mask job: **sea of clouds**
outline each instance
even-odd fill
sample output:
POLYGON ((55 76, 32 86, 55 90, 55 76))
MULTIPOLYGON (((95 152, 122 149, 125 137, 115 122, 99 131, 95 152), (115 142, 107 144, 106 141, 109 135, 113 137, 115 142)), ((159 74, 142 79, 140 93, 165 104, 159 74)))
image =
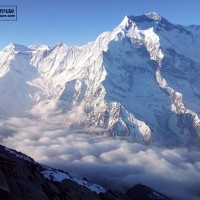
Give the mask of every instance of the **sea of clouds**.
POLYGON ((195 200, 200 199, 200 151, 190 150, 186 148, 177 148, 169 149, 156 146, 150 146, 129 142, 126 138, 122 139, 118 137, 98 136, 78 130, 68 130, 65 123, 61 124, 59 118, 54 118, 41 122, 32 119, 24 118, 17 118, 13 117, 5 120, 1 120, 0 125, 0 138, 1 144, 22 152, 32 157, 38 162, 47 164, 53 167, 63 169, 75 175, 85 177, 91 181, 97 182, 105 187, 117 190, 123 191, 137 183, 145 184, 156 189, 161 192, 177 199, 186 200, 195 200))

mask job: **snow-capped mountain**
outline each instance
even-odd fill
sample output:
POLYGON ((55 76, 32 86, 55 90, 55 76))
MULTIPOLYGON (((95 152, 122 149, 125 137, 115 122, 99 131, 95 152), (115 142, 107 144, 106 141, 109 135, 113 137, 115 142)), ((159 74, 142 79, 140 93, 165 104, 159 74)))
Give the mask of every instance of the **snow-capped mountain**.
POLYGON ((165 143, 173 145, 179 144, 184 145, 198 143, 200 138, 200 83, 199 79, 200 71, 200 26, 188 26, 174 25, 157 13, 150 13, 140 16, 126 16, 123 20, 113 31, 103 33, 93 42, 81 47, 70 47, 61 43, 52 48, 42 45, 24 46, 11 43, 0 52, 0 112, 3 116, 21 116, 28 115, 43 120, 58 116, 64 116, 65 122, 69 128, 83 129, 88 132, 122 136, 128 136, 137 142, 146 143, 165 143))

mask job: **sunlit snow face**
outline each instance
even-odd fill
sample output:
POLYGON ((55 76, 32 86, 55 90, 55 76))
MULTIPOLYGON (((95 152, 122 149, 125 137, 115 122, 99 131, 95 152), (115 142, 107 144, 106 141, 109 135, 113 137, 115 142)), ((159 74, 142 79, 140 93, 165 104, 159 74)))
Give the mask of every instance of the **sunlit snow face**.
POLYGON ((64 125, 58 124, 56 119, 51 120, 51 124, 47 122, 43 122, 31 121, 25 118, 21 119, 17 118, 12 118, 5 121, 1 121, 1 144, 14 148, 31 156, 37 161, 44 163, 57 168, 61 168, 73 174, 78 174, 79 176, 86 177, 92 181, 97 182, 109 188, 124 190, 137 183, 142 183, 152 187, 166 194, 184 199, 192 198, 198 200, 200 179, 200 152, 190 151, 184 148, 174 149, 166 149, 158 147, 151 147, 138 144, 134 144, 124 140, 102 136, 97 136, 81 133, 76 130, 67 130, 64 125))

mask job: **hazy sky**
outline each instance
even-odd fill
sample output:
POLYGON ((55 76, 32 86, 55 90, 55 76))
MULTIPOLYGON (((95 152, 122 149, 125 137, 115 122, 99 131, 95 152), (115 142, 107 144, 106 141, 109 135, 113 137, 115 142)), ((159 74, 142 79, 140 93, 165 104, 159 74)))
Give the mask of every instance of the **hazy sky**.
POLYGON ((200 16, 199 12, 200 4, 200 0, 121 0, 46 0, 1 0, 0 5, 18 5, 18 22, 10 22, 0 21, 0 49, 1 49, 10 43, 18 43, 27 45, 34 44, 47 44, 52 46, 59 42, 63 42, 69 45, 82 45, 94 40, 102 32, 111 30, 118 25, 126 14, 131 15, 138 15, 153 11, 159 12, 161 14, 171 22, 185 25, 192 24, 200 24, 200 16))

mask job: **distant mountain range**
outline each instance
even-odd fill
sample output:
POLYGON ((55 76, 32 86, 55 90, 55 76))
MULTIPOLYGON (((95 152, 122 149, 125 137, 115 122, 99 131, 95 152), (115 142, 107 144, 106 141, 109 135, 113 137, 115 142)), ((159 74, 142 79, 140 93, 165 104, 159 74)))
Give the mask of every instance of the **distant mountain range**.
POLYGON ((123 20, 113 31, 103 33, 93 42, 81 47, 70 47, 64 44, 60 43, 52 48, 42 45, 24 46, 16 44, 11 44, 4 48, 0 53, 0 109, 1 117, 12 116, 27 116, 37 118, 41 120, 60 115, 66 116, 66 122, 69 128, 79 129, 98 134, 124 136, 131 137, 133 141, 141 143, 151 143, 175 146, 194 146, 199 144, 200 138, 200 61, 200 26, 184 26, 172 24, 160 15, 152 12, 142 16, 126 16, 123 20))

